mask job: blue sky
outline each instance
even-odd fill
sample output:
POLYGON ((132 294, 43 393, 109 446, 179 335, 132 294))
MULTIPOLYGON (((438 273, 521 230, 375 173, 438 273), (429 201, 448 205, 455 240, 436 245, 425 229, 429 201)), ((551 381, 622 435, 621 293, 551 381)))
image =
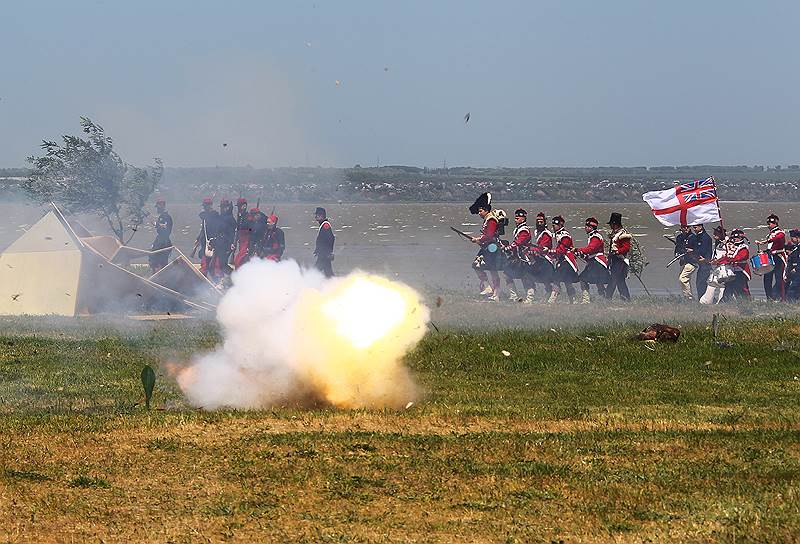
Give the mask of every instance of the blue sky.
POLYGON ((799 162, 800 74, 796 28, 800 20, 800 3, 708 1, 399 2, 245 1, 11 2, 3 2, 0 30, 0 166, 21 166, 42 139, 77 131, 79 115, 87 115, 107 128, 124 158, 140 165, 159 155, 170 166, 244 165, 265 166, 383 164, 498 166, 716 164, 786 164, 799 162))

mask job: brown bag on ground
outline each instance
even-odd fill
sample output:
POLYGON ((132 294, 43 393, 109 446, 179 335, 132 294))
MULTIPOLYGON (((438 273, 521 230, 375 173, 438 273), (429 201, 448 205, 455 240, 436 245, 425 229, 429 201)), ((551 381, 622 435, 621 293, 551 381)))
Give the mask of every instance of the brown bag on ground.
POLYGON ((650 340, 676 342, 678 341, 680 334, 680 329, 666 325, 655 323, 642 330, 637 336, 637 340, 650 340))

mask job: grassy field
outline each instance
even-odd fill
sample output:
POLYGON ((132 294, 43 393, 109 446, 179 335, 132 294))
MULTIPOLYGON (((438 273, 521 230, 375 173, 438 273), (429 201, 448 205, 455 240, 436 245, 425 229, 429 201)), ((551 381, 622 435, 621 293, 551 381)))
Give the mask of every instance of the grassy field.
POLYGON ((430 333, 407 359, 424 391, 423 399, 405 411, 303 409, 284 407, 257 412, 205 412, 189 408, 164 368, 218 342, 212 327, 169 323, 141 327, 132 335, 107 332, 1 336, 0 345, 0 542, 215 541, 429 542, 792 542, 800 539, 800 320, 725 321, 716 341, 706 325, 688 324, 678 345, 646 344, 629 339, 637 328, 561 328, 552 331, 475 333, 446 330, 430 333), (159 369, 153 411, 144 410, 139 374, 144 363, 159 369))

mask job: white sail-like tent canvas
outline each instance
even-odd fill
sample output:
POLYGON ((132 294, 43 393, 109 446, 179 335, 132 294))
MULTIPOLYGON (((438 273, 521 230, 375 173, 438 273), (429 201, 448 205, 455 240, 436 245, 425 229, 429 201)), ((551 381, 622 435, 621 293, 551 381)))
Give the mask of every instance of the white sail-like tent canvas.
POLYGON ((0 315, 52 315, 71 316, 110 312, 125 312, 164 308, 187 310, 213 311, 219 292, 176 247, 178 256, 168 264, 168 273, 155 274, 150 278, 140 277, 120 265, 136 258, 147 257, 151 252, 121 245, 114 237, 93 235, 78 223, 75 229, 54 204, 51 210, 0 255, 0 315))

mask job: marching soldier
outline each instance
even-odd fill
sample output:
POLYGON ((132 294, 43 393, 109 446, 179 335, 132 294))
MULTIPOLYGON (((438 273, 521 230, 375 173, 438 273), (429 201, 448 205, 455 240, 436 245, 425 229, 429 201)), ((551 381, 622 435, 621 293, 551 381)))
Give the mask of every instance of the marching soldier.
POLYGON ((526 294, 523 304, 532 304, 534 295, 533 282, 530 270, 529 253, 531 249, 531 234, 530 229, 526 222, 527 212, 523 209, 516 209, 514 218, 516 225, 513 235, 513 240, 503 248, 508 256, 508 262, 503 270, 509 290, 509 299, 514 302, 519 301, 519 296, 515 289, 515 279, 520 279, 526 294))
POLYGON ((707 282, 711 272, 711 261, 713 257, 713 241, 706 231, 703 224, 698 224, 691 227, 692 232, 687 241, 687 262, 693 265, 696 271, 696 289, 698 301, 702 298, 708 286, 707 282))
POLYGON ((263 257, 274 262, 280 261, 285 249, 285 239, 283 230, 278 227, 278 217, 272 213, 267 220, 267 227, 263 247, 263 257))
POLYGON ((682 288, 683 296, 686 300, 693 300, 691 288, 691 279, 697 268, 696 264, 686 255, 689 249, 689 241, 691 237, 691 228, 687 225, 681 225, 680 230, 676 235, 674 253, 675 257, 681 256, 679 260, 680 269, 679 280, 682 288))
MULTIPOLYGON (((713 251, 712 258, 709 262, 711 266, 718 264, 720 260, 726 256, 728 249, 728 242, 725 229, 720 225, 713 230, 713 251)), ((724 287, 719 287, 707 285, 705 292, 700 299, 700 303, 705 304, 719 304, 724 293, 724 287)))
POLYGON ((168 264, 172 249, 166 250, 173 245, 171 241, 171 234, 173 226, 173 220, 170 214, 166 210, 166 201, 162 198, 158 198, 156 202, 156 209, 158 213, 154 226, 156 232, 156 236, 151 247, 151 251, 164 250, 158 253, 150 255, 148 259, 150 268, 152 273, 156 273, 168 264))
POLYGON ((555 256, 556 263, 551 294, 548 303, 551 304, 555 303, 559 293, 561 283, 564 283, 570 303, 575 303, 575 287, 572 285, 578 281, 577 264, 573 250, 573 241, 571 235, 564 227, 565 221, 563 217, 559 215, 552 219, 554 238, 556 247, 551 250, 551 255, 555 256))
POLYGON ((335 236, 331 225, 326 215, 326 210, 321 207, 317 207, 315 211, 315 219, 318 223, 319 227, 314 254, 316 258, 315 267, 324 274, 326 278, 333 277, 332 262, 334 259, 334 252, 335 236))
POLYGON ((611 229, 610 235, 610 245, 608 257, 610 264, 610 280, 605 292, 606 299, 611 300, 615 290, 619 291, 620 297, 624 300, 630 300, 630 296, 626 281, 630 265, 628 255, 630 251, 632 243, 632 236, 622 227, 622 215, 617 212, 613 212, 608 223, 611 229))
POLYGON ((734 299, 740 299, 749 300, 751 297, 748 283, 751 278, 749 263, 750 254, 749 249, 749 242, 742 229, 734 229, 731 233, 725 256, 718 260, 716 264, 727 264, 733 267, 735 274, 735 279, 727 283, 722 297, 720 302, 724 302, 734 299))
POLYGON ((789 231, 790 237, 791 245, 787 247, 788 254, 787 259, 787 265, 784 274, 786 288, 787 300, 793 302, 800 300, 800 230, 793 229, 789 231))
POLYGON ((546 215, 542 212, 539 212, 536 218, 535 229, 531 251, 531 271, 533 275, 533 282, 542 284, 544 288, 545 298, 549 297, 552 292, 552 284, 554 273, 554 268, 553 264, 554 258, 551 252, 553 245, 553 234, 547 227, 546 215))
POLYGON ((480 235, 470 238, 472 242, 481 246, 475 258, 472 265, 480 281, 481 295, 488 296, 488 300, 499 301, 500 278, 499 274, 500 260, 499 221, 491 207, 491 194, 487 192, 480 195, 469 209, 470 213, 479 215, 484 220, 480 235), (487 273, 491 276, 491 282, 487 273))
POLYGON ((786 237, 785 233, 779 226, 779 220, 778 216, 774 214, 770 214, 767 218, 767 222, 769 229, 768 237, 764 240, 756 241, 756 244, 766 246, 766 252, 773 256, 774 266, 772 271, 763 276, 764 289, 768 300, 785 300, 785 295, 784 272, 787 262, 787 255, 785 247, 786 237))
POLYGON ((590 301, 590 285, 596 284, 599 296, 604 296, 606 284, 610 282, 609 265, 605 252, 605 246, 602 234, 598 231, 599 221, 593 217, 588 217, 585 222, 585 230, 588 236, 587 245, 576 250, 586 261, 586 265, 583 271, 578 276, 582 290, 582 303, 587 305, 590 301))

